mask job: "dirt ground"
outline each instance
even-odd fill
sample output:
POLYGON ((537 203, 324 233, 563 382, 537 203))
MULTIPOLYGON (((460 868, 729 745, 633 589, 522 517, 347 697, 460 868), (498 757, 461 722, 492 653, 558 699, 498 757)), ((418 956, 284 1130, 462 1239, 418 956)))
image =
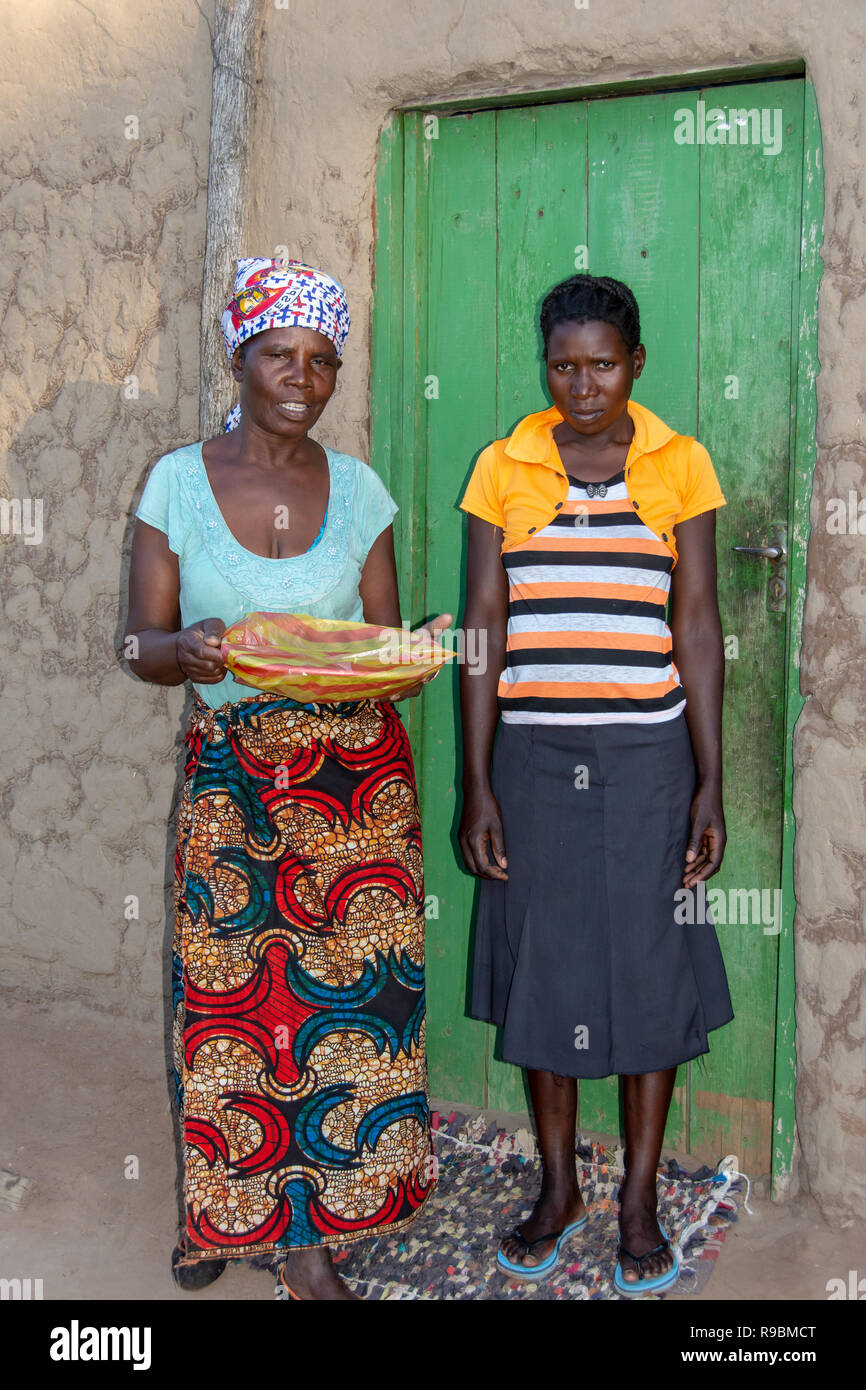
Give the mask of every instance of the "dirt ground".
MULTIPOLYGON (((47 1014, 15 1007, 5 1013, 2 1044, 3 1131, 0 1140, 0 1167, 28 1177, 34 1184, 28 1202, 15 1211, 0 1204, 0 1277, 42 1279, 44 1299, 121 1300, 236 1300, 274 1298, 271 1276, 233 1263, 211 1288, 191 1296, 178 1291, 170 1278, 169 1255, 176 1236, 176 1158, 166 1073, 166 1057, 154 1026, 97 1016, 70 1008, 47 1014)), ((775 1205, 758 1191, 750 1201, 755 1216, 744 1213, 728 1236, 705 1290, 699 1296, 681 1295, 684 1301, 826 1300, 828 1279, 866 1278, 866 1234, 862 1222, 832 1229, 808 1196, 775 1205)))

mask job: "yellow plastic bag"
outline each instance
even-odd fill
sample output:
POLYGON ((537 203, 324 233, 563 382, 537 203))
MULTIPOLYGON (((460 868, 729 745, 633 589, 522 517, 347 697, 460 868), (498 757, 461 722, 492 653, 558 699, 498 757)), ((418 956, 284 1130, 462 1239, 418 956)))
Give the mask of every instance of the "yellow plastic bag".
POLYGON ((413 632, 357 622, 321 619, 302 614, 251 612, 224 632, 221 645, 221 657, 236 680, 257 689, 304 703, 390 698, 438 671, 454 655, 424 632, 413 632))

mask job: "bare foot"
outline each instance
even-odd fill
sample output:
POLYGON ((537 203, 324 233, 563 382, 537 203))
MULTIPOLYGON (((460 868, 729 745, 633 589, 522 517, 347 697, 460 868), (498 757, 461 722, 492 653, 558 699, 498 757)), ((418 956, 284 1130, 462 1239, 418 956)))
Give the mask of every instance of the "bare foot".
POLYGON ((540 1195, 531 1214, 518 1228, 532 1249, 527 1251, 526 1246, 512 1234, 504 1238, 500 1246, 502 1253, 510 1262, 530 1270, 545 1260, 554 1249, 556 1237, 534 1244, 540 1238, 559 1231, 583 1218, 586 1214, 586 1208, 579 1191, 572 1190, 566 1193, 551 1190, 540 1195))
POLYGON ((361 1301, 358 1295, 351 1291, 334 1269, 327 1246, 290 1251, 279 1279, 280 1285, 301 1301, 324 1300, 330 1301, 341 1300, 361 1301))

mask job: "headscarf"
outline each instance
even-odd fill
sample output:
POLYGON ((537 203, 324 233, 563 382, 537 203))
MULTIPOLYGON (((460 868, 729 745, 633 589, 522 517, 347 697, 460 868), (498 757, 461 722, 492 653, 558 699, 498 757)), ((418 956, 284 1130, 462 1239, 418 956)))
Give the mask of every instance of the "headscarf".
MULTIPOLYGON (((320 332, 334 343, 338 356, 342 355, 350 324, 348 305, 343 287, 327 274, 296 260, 283 262, 258 258, 246 258, 238 261, 233 298, 223 312, 221 326, 229 361, 240 343, 263 331, 277 327, 307 327, 320 332)), ((239 405, 233 408, 226 421, 226 431, 236 428, 241 414, 239 405)))

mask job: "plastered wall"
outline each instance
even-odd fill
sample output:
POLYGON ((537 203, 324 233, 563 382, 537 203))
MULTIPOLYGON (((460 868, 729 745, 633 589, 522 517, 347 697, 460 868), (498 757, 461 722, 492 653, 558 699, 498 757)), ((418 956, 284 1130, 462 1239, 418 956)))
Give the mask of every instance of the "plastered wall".
POLYGON ((4 14, 0 175, 0 310, 4 380, 0 400, 0 495, 22 503, 20 532, 12 514, 0 542, 3 604, 2 645, 3 832, 0 836, 0 968, 16 1002, 76 1000, 97 1008, 161 1021, 167 825, 176 777, 176 746, 184 694, 141 685, 119 661, 132 508, 149 466, 159 455, 197 436, 201 279, 204 248, 211 82, 208 7, 163 0, 77 3, 29 0, 4 14))

